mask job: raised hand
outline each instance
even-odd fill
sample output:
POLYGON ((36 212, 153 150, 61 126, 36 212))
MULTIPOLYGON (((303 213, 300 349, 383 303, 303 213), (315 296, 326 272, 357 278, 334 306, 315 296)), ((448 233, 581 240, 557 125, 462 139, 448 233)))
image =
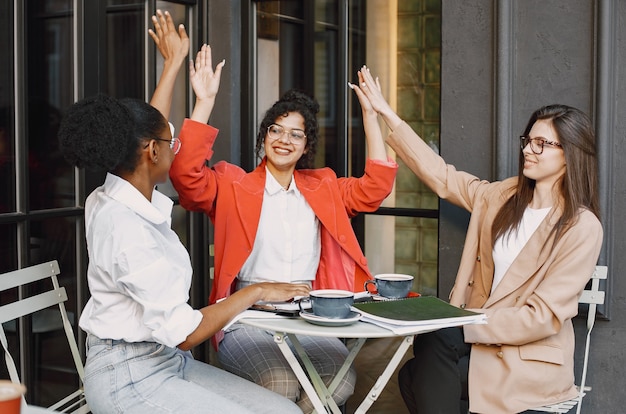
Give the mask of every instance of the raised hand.
POLYGON ((364 65, 358 72, 359 82, 359 86, 369 101, 374 110, 379 113, 389 105, 382 94, 380 83, 378 78, 374 79, 369 69, 364 65))
POLYGON ((382 116, 385 122, 392 130, 403 121, 401 120, 383 96, 380 83, 378 78, 374 79, 369 69, 365 65, 358 71, 359 83, 358 89, 359 88, 367 99, 373 110, 382 116))
POLYGON ((225 64, 225 60, 220 61, 214 71, 212 64, 212 53, 209 45, 204 44, 197 54, 195 62, 191 60, 189 64, 190 81, 196 97, 196 103, 191 118, 200 122, 207 122, 213 107, 219 88, 222 70, 225 64))
POLYGON ((179 25, 177 32, 169 12, 163 13, 158 9, 156 15, 151 17, 154 25, 154 30, 149 29, 149 34, 155 43, 164 60, 163 70, 157 86, 151 99, 150 104, 159 110, 166 119, 169 118, 174 87, 176 78, 184 60, 187 56, 189 51, 189 40, 183 24, 179 25))
POLYGON ((218 93, 221 76, 221 72, 226 60, 222 60, 217 66, 214 71, 212 67, 212 57, 211 46, 204 44, 197 54, 195 62, 191 60, 189 66, 191 84, 194 90, 197 99, 203 99, 214 98, 218 93))
POLYGON ((160 10, 157 10, 156 15, 152 16, 152 20, 155 30, 149 29, 149 34, 154 41, 158 49, 165 61, 175 64, 181 64, 189 53, 189 48, 190 42, 187 34, 184 25, 180 24, 177 32, 171 16, 169 12, 164 13, 160 10))
POLYGON ((359 86, 348 82, 348 86, 355 91, 363 112, 363 117, 372 115, 377 116, 378 113, 374 109, 371 103, 368 98, 364 93, 359 86))
MULTIPOLYGON (((382 134, 377 120, 378 112, 371 102, 368 94, 366 94, 367 89, 366 85, 366 81, 362 72, 366 71, 370 78, 369 72, 364 65, 358 73, 359 81, 359 85, 348 83, 349 87, 354 90, 360 103, 362 109, 363 121, 368 150, 368 158, 386 161, 387 157, 386 150, 382 134)), ((377 81, 374 87, 376 88, 380 95, 380 83, 377 81)))

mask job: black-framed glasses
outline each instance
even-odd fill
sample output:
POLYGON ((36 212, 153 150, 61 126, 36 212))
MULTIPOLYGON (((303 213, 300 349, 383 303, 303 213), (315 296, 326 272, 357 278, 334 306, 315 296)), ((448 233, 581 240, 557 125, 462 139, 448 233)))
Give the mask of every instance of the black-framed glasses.
POLYGON ((530 144, 530 148, 533 153, 539 155, 543 153, 544 146, 547 145, 556 148, 562 148, 562 145, 559 143, 554 141, 550 141, 543 138, 532 138, 528 136, 520 136, 520 146, 522 150, 528 145, 530 144))
POLYGON ((267 133, 270 138, 275 141, 279 139, 286 133, 288 137, 290 142, 294 144, 302 144, 306 138, 306 135, 304 131, 299 129, 292 129, 288 130, 281 126, 276 124, 271 124, 267 129, 267 133))

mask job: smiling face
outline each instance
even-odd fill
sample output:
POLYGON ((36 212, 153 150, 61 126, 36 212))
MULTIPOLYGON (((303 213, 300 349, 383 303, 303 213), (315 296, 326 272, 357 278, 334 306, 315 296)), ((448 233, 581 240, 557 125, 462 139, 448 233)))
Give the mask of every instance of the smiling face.
POLYGON ((281 116, 274 121, 275 124, 281 126, 286 132, 277 139, 273 139, 266 133, 264 141, 264 151, 267 158, 267 167, 274 176, 278 174, 292 174, 298 161, 306 151, 306 138, 301 142, 295 142, 289 136, 288 131, 293 130, 305 130, 305 124, 303 116, 297 112, 290 112, 285 116, 281 116))
MULTIPOLYGON (((522 151, 524 156, 523 172, 524 176, 530 179, 535 180, 537 185, 543 185, 544 183, 550 186, 554 185, 564 174, 566 169, 564 150, 560 147, 545 144, 541 154, 536 154, 531 150, 530 145, 526 145, 522 151)), ((528 135, 531 139, 536 138, 542 138, 547 141, 560 142, 551 120, 536 120, 528 135)))

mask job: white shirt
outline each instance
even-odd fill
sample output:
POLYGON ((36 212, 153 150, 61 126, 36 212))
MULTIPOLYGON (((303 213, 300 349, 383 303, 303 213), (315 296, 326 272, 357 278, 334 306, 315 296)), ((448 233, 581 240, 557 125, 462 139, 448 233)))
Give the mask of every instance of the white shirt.
POLYGON ((311 281, 315 279, 319 263, 321 247, 320 237, 319 220, 298 189, 293 177, 287 191, 283 188, 266 168, 266 181, 260 219, 252 252, 244 264, 238 275, 239 280, 248 283, 264 281, 289 282, 311 281))
POLYGON ((154 189, 151 203, 133 186, 123 179, 108 173, 104 185, 94 190, 88 197, 85 207, 85 219, 87 246, 89 254, 88 281, 91 296, 80 318, 80 327, 85 331, 103 339, 120 339, 130 342, 151 341, 174 347, 184 341, 188 335, 196 329, 203 315, 188 304, 192 270, 188 253, 171 227, 172 200, 154 189))
POLYGON ((540 209, 533 209, 527 206, 517 231, 513 230, 501 235, 496 241, 493 248, 494 272, 494 278, 491 290, 492 294, 496 287, 500 282, 511 265, 532 235, 536 230, 547 215, 551 207, 540 209))

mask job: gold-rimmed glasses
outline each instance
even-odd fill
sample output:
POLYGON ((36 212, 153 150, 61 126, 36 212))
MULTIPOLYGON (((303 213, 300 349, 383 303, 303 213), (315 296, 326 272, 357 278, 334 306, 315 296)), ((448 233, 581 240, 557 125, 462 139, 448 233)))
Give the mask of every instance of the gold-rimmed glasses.
POLYGON ((287 134, 289 141, 294 144, 301 144, 306 140, 306 135, 304 131, 299 129, 290 129, 288 130, 281 126, 276 124, 271 124, 267 129, 267 133, 270 139, 274 140, 274 141, 279 139, 285 134, 287 134))

